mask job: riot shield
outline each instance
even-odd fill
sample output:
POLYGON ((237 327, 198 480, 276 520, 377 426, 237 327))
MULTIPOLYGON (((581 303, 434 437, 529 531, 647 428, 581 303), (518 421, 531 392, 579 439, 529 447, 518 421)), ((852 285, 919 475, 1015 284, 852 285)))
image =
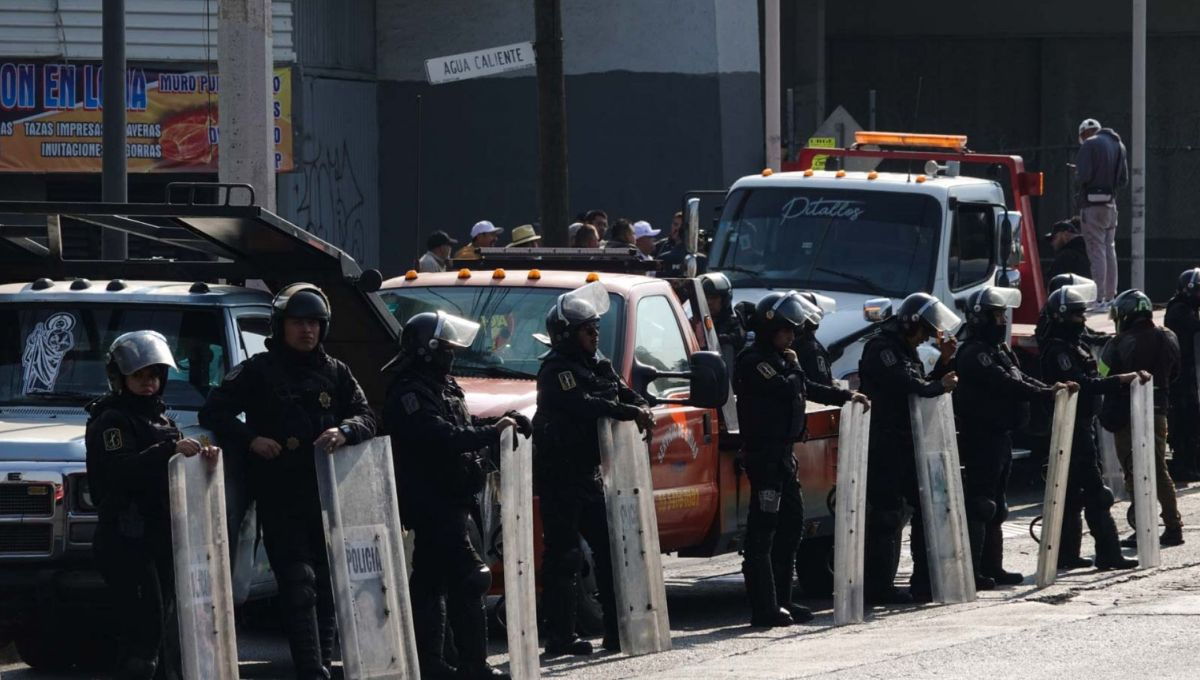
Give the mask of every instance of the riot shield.
POLYGON ((976 595, 965 514, 964 499, 951 397, 945 394, 933 399, 923 398, 913 395, 909 397, 913 436, 933 600, 943 603, 957 603, 973 601, 976 595))
POLYGON ((535 680, 540 677, 538 643, 534 554, 532 472, 532 439, 516 434, 515 429, 509 428, 502 434, 500 443, 502 552, 503 558, 506 619, 510 675, 521 680, 535 680))
POLYGON ((186 680, 232 679, 238 678, 238 662, 226 513, 223 461, 220 457, 213 465, 199 456, 187 457, 177 454, 171 458, 168 468, 175 581, 183 675, 186 680))
POLYGON ((349 678, 380 678, 400 680, 419 677, 406 565, 398 509, 395 478, 389 437, 378 437, 356 445, 343 447, 330 454, 319 450, 314 454, 345 675, 349 678))
POLYGON ((1143 384, 1140 380, 1135 380, 1130 384, 1131 428, 1133 495, 1132 501, 1135 512, 1135 529, 1137 540, 1139 568, 1157 567, 1160 563, 1158 532, 1158 511, 1153 400, 1153 379, 1143 384))
POLYGON ((601 465, 606 501, 617 610, 620 645, 623 652, 631 656, 668 651, 671 646, 665 588, 661 563, 660 546, 647 447, 634 422, 601 418, 598 423, 601 465))
MULTIPOLYGON (((721 414, 725 421, 727 430, 731 432, 737 432, 740 428, 737 414, 736 397, 732 387, 732 380, 736 363, 737 352, 733 346, 728 344, 718 345, 714 344, 713 347, 719 347, 720 353, 725 363, 731 384, 726 402, 721 409, 721 414)), ((711 330, 707 331, 712 337, 715 344, 716 331, 711 330)))
POLYGON ((1039 549, 1036 583, 1039 588, 1047 587, 1055 582, 1057 574, 1057 566, 1064 512, 1078 398, 1078 394, 1069 394, 1067 390, 1060 390, 1056 395, 1049 448, 1044 500, 1041 538, 1039 549))
POLYGON ((870 415, 861 403, 847 402, 840 411, 835 508, 834 578, 834 621, 837 625, 863 622, 863 584, 867 470, 870 415))
POLYGON ((1129 500, 1124 483, 1124 474, 1117 454, 1114 435, 1097 424, 1096 427, 1102 472, 1105 484, 1112 492, 1116 500, 1125 501, 1129 500))

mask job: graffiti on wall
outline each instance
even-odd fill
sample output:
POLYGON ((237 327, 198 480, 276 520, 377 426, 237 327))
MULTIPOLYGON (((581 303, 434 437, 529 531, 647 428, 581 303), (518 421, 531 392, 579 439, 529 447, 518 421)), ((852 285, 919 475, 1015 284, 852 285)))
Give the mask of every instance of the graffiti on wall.
POLYGON ((317 144, 317 153, 298 164, 299 181, 293 185, 297 224, 322 239, 339 247, 360 262, 364 262, 366 253, 366 222, 365 196, 354 171, 354 162, 344 139, 340 147, 317 144))

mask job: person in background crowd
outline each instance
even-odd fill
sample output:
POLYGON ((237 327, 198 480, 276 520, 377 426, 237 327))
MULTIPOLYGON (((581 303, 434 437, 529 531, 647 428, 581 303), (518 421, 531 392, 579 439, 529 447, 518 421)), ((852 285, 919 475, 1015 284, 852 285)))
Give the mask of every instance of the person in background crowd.
POLYGON ((570 246, 578 248, 600 248, 600 243, 599 236, 595 227, 589 224, 580 224, 573 237, 570 246))
POLYGON ((656 258, 662 258, 664 254, 672 250, 683 242, 683 215, 682 211, 677 211, 673 216, 667 236, 656 242, 654 254, 656 258))
POLYGON ((470 233, 471 241, 458 250, 453 259, 468 260, 480 259, 475 248, 493 247, 504 230, 495 226, 491 221, 482 220, 473 225, 470 233))
POLYGON ((510 243, 505 248, 531 248, 540 246, 542 237, 537 233, 534 226, 530 224, 526 224, 517 227, 513 230, 510 243))
POLYGON ((623 249, 632 247, 636 247, 634 233, 634 229, 631 221, 625 218, 619 218, 612 224, 608 235, 608 239, 603 246, 606 248, 619 248, 623 249))
POLYGON ((568 228, 568 244, 574 244, 576 235, 580 228, 584 226, 584 222, 580 221, 577 221, 570 224, 568 228))
POLYGON ((583 222, 591 225, 596 228, 597 234, 603 236, 607 231, 609 227, 608 215, 603 210, 595 209, 587 212, 584 217, 583 222))
POLYGON ((639 220, 633 224, 634 243, 642 254, 647 258, 652 257, 655 250, 655 237, 661 233, 661 230, 653 229, 650 223, 644 220, 639 220))
MULTIPOLYGON (((1116 325, 1117 334, 1102 350, 1100 373, 1105 376, 1133 372, 1148 371, 1153 377, 1155 463, 1158 499, 1165 529, 1159 540, 1161 546, 1177 546, 1184 542, 1181 517, 1178 511, 1175 486, 1165 460, 1168 426, 1166 413, 1170 398, 1170 386, 1178 377, 1180 362, 1179 343, 1174 333, 1168 329, 1158 327, 1153 320, 1151 299, 1140 291, 1132 288, 1114 298, 1110 314, 1116 325)), ((1117 452, 1124 474, 1124 481, 1128 497, 1133 498, 1132 444, 1130 395, 1123 391, 1115 397, 1105 397, 1101 412, 1101 425, 1114 434, 1117 452)), ((1122 547, 1136 547, 1136 533, 1121 542, 1122 547)))
POLYGON ((1092 277, 1086 242, 1081 233, 1081 225, 1078 216, 1068 220, 1060 221, 1054 224, 1047 236, 1054 252, 1054 258, 1047 273, 1047 279, 1062 274, 1073 274, 1087 278, 1092 277))
POLYGON ((419 259, 418 270, 423 273, 436 272, 442 272, 446 270, 452 249, 459 243, 444 231, 439 230, 432 233, 427 240, 427 252, 419 259))
POLYGON ((1125 147, 1117 133, 1110 128, 1103 128, 1097 120, 1088 117, 1080 124, 1078 132, 1081 145, 1076 158, 1076 171, 1079 190, 1078 205, 1092 273, 1097 285, 1100 308, 1107 308, 1116 294, 1117 280, 1117 262, 1115 248, 1115 236, 1118 220, 1116 192, 1129 182, 1125 147))
POLYGON ((1200 267, 1184 271, 1179 277, 1177 293, 1168 303, 1163 324, 1175 334, 1179 343, 1181 355, 1181 369, 1177 383, 1171 386, 1169 420, 1169 430, 1172 442, 1173 457, 1172 474, 1177 481, 1200 481, 1200 393, 1198 393, 1196 368, 1196 338, 1200 331, 1200 267))

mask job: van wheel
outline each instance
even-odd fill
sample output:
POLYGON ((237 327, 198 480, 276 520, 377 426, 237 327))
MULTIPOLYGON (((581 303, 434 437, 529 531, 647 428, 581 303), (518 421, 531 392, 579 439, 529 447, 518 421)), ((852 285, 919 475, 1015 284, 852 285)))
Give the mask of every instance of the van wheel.
POLYGON ((806 597, 825 598, 832 595, 834 586, 833 565, 833 537, 828 536, 803 540, 797 555, 797 570, 800 584, 806 597))

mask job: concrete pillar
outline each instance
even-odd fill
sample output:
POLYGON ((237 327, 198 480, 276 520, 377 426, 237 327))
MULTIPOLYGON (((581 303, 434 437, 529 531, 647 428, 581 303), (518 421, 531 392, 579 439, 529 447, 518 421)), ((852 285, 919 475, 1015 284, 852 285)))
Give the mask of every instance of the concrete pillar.
POLYGON ((248 183, 254 187, 258 205, 275 212, 275 147, 274 143, 271 0, 220 0, 218 25, 219 115, 219 180, 224 183, 248 183))

